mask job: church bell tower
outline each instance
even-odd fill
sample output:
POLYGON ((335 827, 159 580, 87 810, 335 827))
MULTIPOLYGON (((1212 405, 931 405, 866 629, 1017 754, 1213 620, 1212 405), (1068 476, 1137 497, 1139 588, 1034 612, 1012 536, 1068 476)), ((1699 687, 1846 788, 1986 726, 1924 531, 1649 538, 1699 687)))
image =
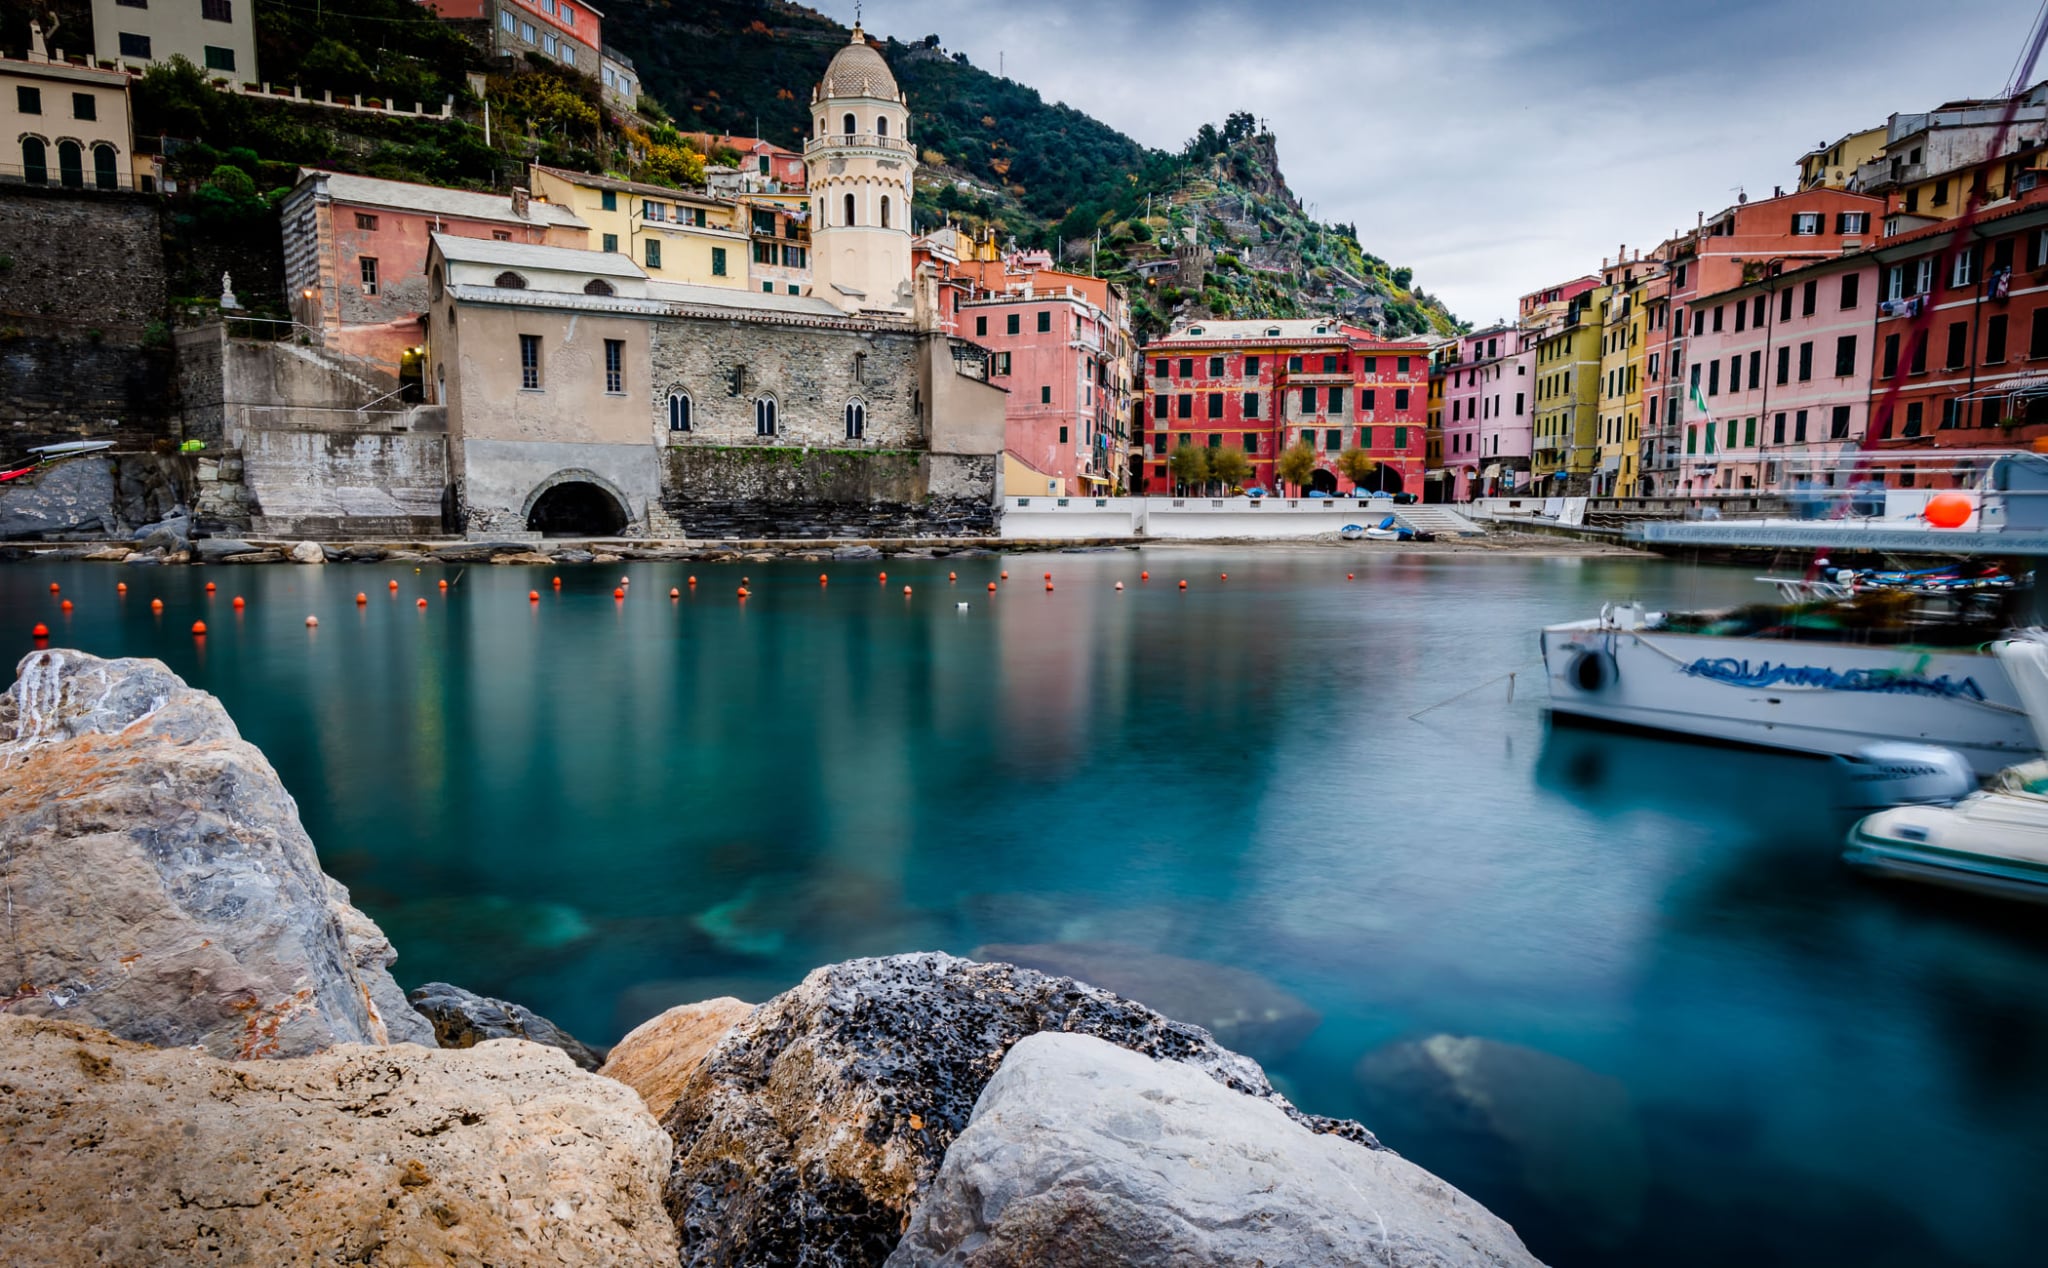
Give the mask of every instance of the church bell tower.
POLYGON ((911 277, 912 199, 916 152, 909 140, 907 103, 886 63, 856 23, 851 42, 834 56, 812 98, 813 134, 805 149, 812 230, 812 293, 846 311, 911 316, 913 308, 911 277))

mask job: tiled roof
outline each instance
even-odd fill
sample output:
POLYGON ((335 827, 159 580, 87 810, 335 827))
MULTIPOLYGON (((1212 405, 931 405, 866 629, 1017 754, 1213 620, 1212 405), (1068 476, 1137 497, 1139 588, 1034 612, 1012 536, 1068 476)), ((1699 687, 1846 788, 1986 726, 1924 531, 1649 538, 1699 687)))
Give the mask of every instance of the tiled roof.
POLYGON ((530 203, 527 216, 515 215, 509 195, 468 191, 309 169, 301 169, 301 181, 316 176, 324 178, 327 191, 335 201, 474 220, 587 229, 587 225, 567 208, 535 201, 530 203))
POLYGON ((707 206, 730 207, 735 205, 733 200, 721 198, 701 192, 619 179, 535 164, 533 170, 555 177, 575 186, 633 193, 707 206))
POLYGON ((894 100, 900 96, 897 84, 885 61, 877 51, 867 44, 864 33, 857 25, 853 32, 853 41, 836 54, 828 66, 822 83, 823 95, 827 98, 866 97, 894 100))
POLYGON ((446 260, 453 262, 620 277, 647 277, 645 273, 627 256, 621 253, 507 242, 435 233, 431 239, 446 260))

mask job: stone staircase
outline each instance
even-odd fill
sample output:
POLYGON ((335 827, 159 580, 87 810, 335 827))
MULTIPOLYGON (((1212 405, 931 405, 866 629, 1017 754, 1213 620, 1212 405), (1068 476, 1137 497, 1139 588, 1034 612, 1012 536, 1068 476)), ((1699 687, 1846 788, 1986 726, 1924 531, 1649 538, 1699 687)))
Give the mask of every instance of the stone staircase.
POLYGON ((1433 533, 1438 535, 1469 536, 1484 535, 1486 530, 1449 507, 1438 504, 1417 504, 1397 507, 1390 503, 1386 504, 1374 503, 1370 509, 1373 514, 1393 513, 1402 524, 1416 531, 1433 533))

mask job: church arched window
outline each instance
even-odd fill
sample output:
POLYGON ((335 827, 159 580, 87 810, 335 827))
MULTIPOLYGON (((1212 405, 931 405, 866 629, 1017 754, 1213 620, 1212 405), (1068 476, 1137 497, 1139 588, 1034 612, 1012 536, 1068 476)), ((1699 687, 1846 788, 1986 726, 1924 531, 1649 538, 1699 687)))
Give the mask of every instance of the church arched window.
POLYGON ((851 226, 856 224, 856 207, 855 194, 847 193, 844 197, 844 225, 851 226))
POLYGON ((843 115, 843 133, 848 136, 855 135, 857 128, 856 116, 850 112, 843 115))
POLYGON ((878 116, 876 124, 877 137, 884 138, 889 136, 888 127, 888 120, 886 116, 878 116))
POLYGON ((693 400, 686 392, 677 390, 671 392, 668 398, 669 430, 673 432, 690 432, 693 426, 693 400))
POLYGON ((770 395, 755 399, 757 436, 764 437, 772 437, 778 435, 778 410, 776 400, 770 395))
POLYGON ((866 412, 865 403, 858 399, 847 402, 844 413, 846 439, 857 440, 864 438, 866 412))
POLYGON ((880 201, 880 217, 879 221, 880 227, 886 229, 891 227, 891 213, 890 198, 884 194, 880 201))

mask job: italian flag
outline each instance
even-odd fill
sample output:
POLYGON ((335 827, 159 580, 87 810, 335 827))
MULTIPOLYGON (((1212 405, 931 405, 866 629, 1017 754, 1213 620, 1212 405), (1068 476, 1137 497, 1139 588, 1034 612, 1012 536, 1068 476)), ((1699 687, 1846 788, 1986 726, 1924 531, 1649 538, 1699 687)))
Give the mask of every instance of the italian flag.
POLYGON ((1699 385, 1695 382, 1691 389, 1691 401, 1695 408, 1711 423, 1713 417, 1699 385))

